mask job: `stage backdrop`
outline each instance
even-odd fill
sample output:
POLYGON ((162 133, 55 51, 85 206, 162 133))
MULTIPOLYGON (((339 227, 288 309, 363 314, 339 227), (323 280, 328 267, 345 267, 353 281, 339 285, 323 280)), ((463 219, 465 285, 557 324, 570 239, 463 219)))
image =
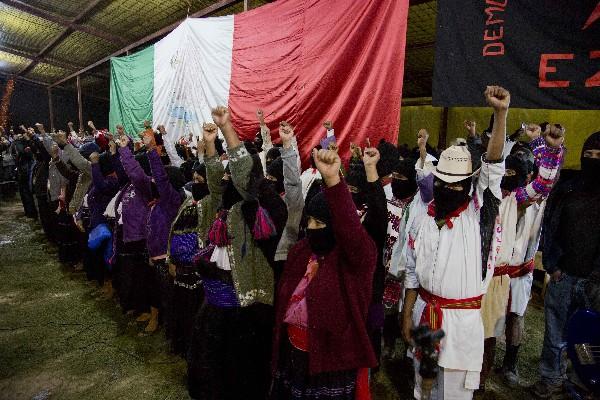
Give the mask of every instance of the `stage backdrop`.
POLYGON ((276 139, 278 122, 285 119, 295 126, 303 161, 307 162, 309 152, 326 133, 321 123, 332 119, 342 154, 347 154, 350 142, 364 143, 367 137, 375 144, 381 138, 397 142, 403 77, 408 0, 280 0, 248 12, 232 16, 186 20, 170 34, 154 45, 133 55, 111 59, 111 86, 110 131, 121 122, 131 135, 141 132, 144 119, 152 120, 152 125, 165 124, 168 134, 166 146, 172 159, 177 160, 173 144, 179 137, 190 132, 200 135, 202 122, 211 121, 210 108, 219 105, 229 105, 236 131, 245 139, 252 139, 259 130, 255 113, 257 108, 263 108, 272 134, 276 139))
POLYGON ((500 84, 511 91, 511 106, 527 108, 568 109, 600 109, 600 0, 537 0, 519 1, 497 0, 438 0, 437 33, 433 90, 433 104, 443 106, 471 106, 484 105, 482 92, 487 84, 500 84))

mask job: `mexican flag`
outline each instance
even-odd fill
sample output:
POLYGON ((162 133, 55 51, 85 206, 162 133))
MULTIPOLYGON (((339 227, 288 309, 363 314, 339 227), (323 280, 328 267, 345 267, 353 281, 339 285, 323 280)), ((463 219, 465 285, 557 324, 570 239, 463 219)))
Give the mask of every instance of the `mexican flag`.
POLYGON ((212 121, 210 109, 218 105, 229 106, 237 133, 244 139, 253 139, 258 131, 257 109, 261 107, 275 140, 279 121, 285 120, 294 126, 303 160, 307 162, 310 151, 326 133, 321 124, 328 119, 333 121, 341 154, 347 154, 351 142, 363 145, 368 137, 374 145, 382 137, 392 142, 397 142, 403 76, 408 0, 280 0, 234 16, 195 19, 189 17, 173 31, 157 43, 137 53, 111 59, 110 108, 110 130, 114 131, 117 124, 122 124, 128 134, 134 136, 143 130, 143 120, 150 120, 155 128, 162 123, 166 128, 165 146, 172 160, 178 162, 174 147, 177 140, 192 133, 195 138, 200 135, 203 122, 212 121))

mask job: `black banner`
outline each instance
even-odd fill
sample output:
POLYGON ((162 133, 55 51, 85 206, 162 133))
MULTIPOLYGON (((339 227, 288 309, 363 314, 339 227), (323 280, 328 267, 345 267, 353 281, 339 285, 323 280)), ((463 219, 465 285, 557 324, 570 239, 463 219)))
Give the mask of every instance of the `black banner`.
POLYGON ((433 91, 433 104, 440 106, 484 106, 483 92, 486 85, 499 84, 511 91, 511 107, 561 109, 600 109, 600 0, 438 0, 437 31, 433 91))

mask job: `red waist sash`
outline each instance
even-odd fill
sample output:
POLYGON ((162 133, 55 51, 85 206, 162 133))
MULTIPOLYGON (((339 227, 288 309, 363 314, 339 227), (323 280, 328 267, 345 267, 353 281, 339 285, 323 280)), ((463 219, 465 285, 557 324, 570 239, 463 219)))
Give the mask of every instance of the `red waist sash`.
POLYGON ((499 266, 494 269, 494 276, 509 275, 510 278, 516 278, 524 276, 532 272, 535 268, 535 261, 536 260, 532 259, 522 264, 514 266, 508 265, 503 265, 499 266))
POLYGON ((442 327, 443 318, 442 309, 480 309, 483 295, 464 299, 449 299, 437 296, 430 293, 422 288, 420 288, 418 292, 419 296, 427 303, 421 317, 420 323, 429 325, 432 330, 436 330, 442 327))
POLYGON ((290 342, 296 349, 306 352, 308 352, 309 348, 308 342, 308 330, 307 328, 292 324, 287 324, 287 331, 290 342))

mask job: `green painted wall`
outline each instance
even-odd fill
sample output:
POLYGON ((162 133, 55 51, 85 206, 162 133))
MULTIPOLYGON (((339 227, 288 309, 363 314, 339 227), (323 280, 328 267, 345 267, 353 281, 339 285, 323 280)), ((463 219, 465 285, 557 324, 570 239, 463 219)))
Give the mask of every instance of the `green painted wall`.
MULTIPOLYGON (((565 163, 565 168, 579 168, 580 153, 584 140, 592 133, 600 131, 600 111, 545 110, 539 109, 510 109, 508 120, 508 132, 512 133, 520 126, 521 122, 532 122, 539 123, 545 121, 562 124, 566 129, 566 137, 565 144, 567 148, 567 153, 565 163)), ((399 143, 407 143, 412 147, 416 145, 416 132, 421 128, 426 128, 430 133, 429 143, 435 146, 438 140, 438 134, 441 124, 442 108, 429 106, 403 106, 401 113, 401 124, 399 138, 399 143)), ((477 122, 478 131, 480 132, 488 126, 491 110, 487 108, 449 108, 448 113, 448 123, 447 144, 458 137, 467 137, 463 125, 464 119, 471 119, 477 122)))

